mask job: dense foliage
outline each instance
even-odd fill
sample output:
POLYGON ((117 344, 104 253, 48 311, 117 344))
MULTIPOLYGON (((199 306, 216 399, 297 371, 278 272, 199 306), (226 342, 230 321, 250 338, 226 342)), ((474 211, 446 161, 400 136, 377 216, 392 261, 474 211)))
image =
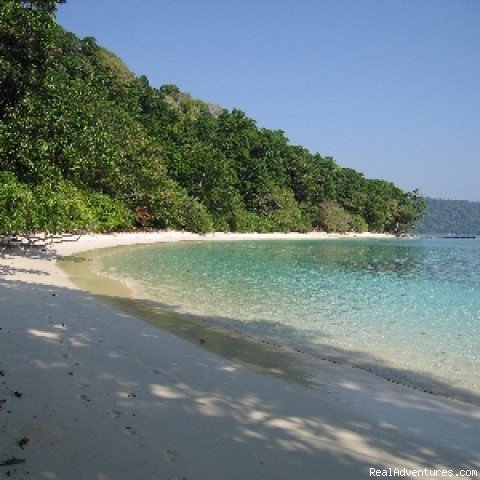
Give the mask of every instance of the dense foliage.
POLYGON ((304 148, 290 145, 283 132, 260 128, 240 110, 229 111, 192 98, 172 85, 154 89, 145 77, 132 74, 115 55, 98 46, 92 37, 80 39, 58 26, 54 19, 56 2, 52 0, 37 1, 3 0, 0 14, 0 233, 33 231, 104 230, 137 227, 172 228, 199 231, 306 231, 314 229, 342 232, 352 230, 399 231, 411 225, 422 211, 423 201, 417 192, 405 193, 388 181, 365 179, 361 173, 338 166, 332 158, 313 155, 304 148))
POLYGON ((480 234, 480 202, 472 202, 461 200, 450 200, 427 198, 425 215, 419 223, 417 229, 417 233, 428 234, 480 234))

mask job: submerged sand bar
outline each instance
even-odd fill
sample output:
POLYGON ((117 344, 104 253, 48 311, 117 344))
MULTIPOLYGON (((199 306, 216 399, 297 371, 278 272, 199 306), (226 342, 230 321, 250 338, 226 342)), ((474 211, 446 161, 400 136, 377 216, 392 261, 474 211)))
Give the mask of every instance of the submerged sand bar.
MULTIPOLYGON (((316 377, 316 387, 251 370, 239 362, 208 351, 203 344, 186 341, 104 303, 75 286, 55 262, 41 253, 17 254, 3 250, 0 262, 0 461, 0 474, 23 479, 213 479, 371 479, 372 469, 405 468, 403 478, 426 478, 421 469, 451 470, 455 475, 463 469, 480 469, 480 407, 413 390, 352 368, 326 363, 316 377)), ((170 232, 147 234, 88 235, 78 241, 55 245, 59 255, 69 255, 86 250, 121 245, 186 240, 221 240, 267 238, 326 238, 321 234, 230 235, 220 234, 201 236, 187 233, 170 232)), ((434 478, 445 478, 439 471, 434 478)))

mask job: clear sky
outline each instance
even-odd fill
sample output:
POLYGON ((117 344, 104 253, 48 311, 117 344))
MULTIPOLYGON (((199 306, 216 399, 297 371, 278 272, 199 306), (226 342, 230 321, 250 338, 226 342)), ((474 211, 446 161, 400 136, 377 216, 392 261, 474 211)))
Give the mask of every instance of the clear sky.
POLYGON ((81 37, 94 36, 99 44, 113 51, 138 75, 146 75, 153 87, 174 83, 194 97, 229 108, 238 107, 263 127, 283 130, 292 143, 302 145, 325 156, 333 156, 341 166, 356 168, 370 178, 385 178, 408 190, 419 188, 424 195, 442 198, 480 200, 480 0, 143 0, 68 0, 56 13, 61 26, 81 37))

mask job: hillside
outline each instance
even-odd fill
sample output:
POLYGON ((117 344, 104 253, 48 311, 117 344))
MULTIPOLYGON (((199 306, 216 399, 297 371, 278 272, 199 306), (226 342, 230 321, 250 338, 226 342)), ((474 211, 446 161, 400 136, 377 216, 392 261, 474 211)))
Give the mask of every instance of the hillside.
POLYGON ((7 0, 1 4, 0 16, 0 234, 35 231, 107 230, 136 228, 172 228, 196 231, 307 231, 315 229, 330 231, 395 231, 410 226, 422 211, 423 199, 415 192, 404 192, 389 181, 366 179, 361 173, 340 166, 332 159, 291 144, 282 131, 259 128, 255 121, 236 108, 231 111, 194 99, 173 85, 152 88, 147 78, 130 72, 116 55, 99 46, 93 37, 79 39, 56 24, 54 16, 56 2, 52 0, 30 1, 7 0))
POLYGON ((480 234, 480 202, 473 202, 461 200, 451 200, 426 198, 426 208, 425 215, 419 223, 416 229, 416 233, 427 234, 472 234, 476 235, 480 234))

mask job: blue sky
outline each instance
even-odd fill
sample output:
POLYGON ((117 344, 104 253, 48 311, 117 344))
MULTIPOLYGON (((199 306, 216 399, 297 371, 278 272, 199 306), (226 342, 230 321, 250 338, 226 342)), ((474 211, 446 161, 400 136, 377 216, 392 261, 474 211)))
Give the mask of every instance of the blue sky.
POLYGON ((340 165, 362 171, 368 178, 385 178, 408 190, 418 188, 427 196, 480 201, 480 2, 476 0, 198 0, 68 0, 56 13, 61 26, 81 37, 94 36, 99 44, 113 51, 137 74, 147 75, 153 87, 174 83, 194 97, 230 108, 239 108, 263 127, 284 130, 291 143, 302 145, 325 156, 333 156, 340 165))

